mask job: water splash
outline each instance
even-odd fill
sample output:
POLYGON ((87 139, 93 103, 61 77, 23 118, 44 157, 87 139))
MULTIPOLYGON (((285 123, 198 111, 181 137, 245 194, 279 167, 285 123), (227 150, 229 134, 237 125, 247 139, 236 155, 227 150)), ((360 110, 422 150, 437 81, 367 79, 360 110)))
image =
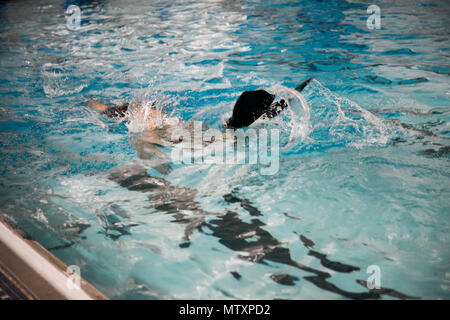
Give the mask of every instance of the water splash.
POLYGON ((272 86, 269 90, 287 101, 289 105, 288 112, 283 114, 275 121, 281 128, 282 132, 286 133, 284 151, 292 153, 327 149, 331 147, 342 147, 359 149, 370 146, 387 146, 393 138, 404 134, 404 130, 390 122, 380 118, 347 98, 338 95, 322 85, 319 81, 314 80, 303 90, 303 94, 292 89, 279 85, 272 86))
POLYGON ((287 124, 287 128, 289 129, 289 140, 288 145, 293 143, 298 140, 303 141, 307 138, 312 129, 310 119, 310 108, 306 100, 302 94, 296 90, 295 90, 279 84, 272 86, 269 90, 284 99, 288 102, 288 107, 290 120, 287 124))
POLYGON ((75 94, 81 92, 88 85, 73 75, 73 70, 68 70, 62 65, 51 63, 47 63, 43 65, 41 72, 43 80, 43 90, 47 97, 51 98, 58 97, 75 94))
POLYGON ((149 129, 161 128, 167 126, 175 126, 180 122, 179 118, 173 115, 173 111, 169 112, 168 110, 170 106, 178 103, 178 100, 174 97, 157 91, 150 93, 147 92, 137 97, 131 102, 131 108, 130 106, 128 121, 126 125, 129 131, 136 133, 145 131, 149 129))
POLYGON ((396 131, 401 130, 400 128, 396 128, 391 124, 375 115, 347 98, 339 96, 323 86, 320 82, 315 81, 320 93, 330 104, 330 113, 335 113, 336 117, 330 127, 330 134, 340 139, 345 140, 346 145, 360 149, 365 146, 372 145, 384 146, 389 143, 396 131))

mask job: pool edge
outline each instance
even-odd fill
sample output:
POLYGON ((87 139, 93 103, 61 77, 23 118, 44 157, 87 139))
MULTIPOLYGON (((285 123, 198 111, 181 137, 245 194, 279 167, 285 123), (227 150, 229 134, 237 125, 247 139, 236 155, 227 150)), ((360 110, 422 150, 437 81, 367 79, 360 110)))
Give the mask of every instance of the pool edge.
POLYGON ((103 294, 81 277, 79 287, 68 285, 70 280, 69 276, 66 272, 68 266, 34 240, 25 238, 22 231, 12 226, 1 212, 0 214, 0 273, 2 268, 7 270, 5 274, 9 276, 15 284, 15 289, 20 290, 28 299, 51 300, 108 300, 103 294))

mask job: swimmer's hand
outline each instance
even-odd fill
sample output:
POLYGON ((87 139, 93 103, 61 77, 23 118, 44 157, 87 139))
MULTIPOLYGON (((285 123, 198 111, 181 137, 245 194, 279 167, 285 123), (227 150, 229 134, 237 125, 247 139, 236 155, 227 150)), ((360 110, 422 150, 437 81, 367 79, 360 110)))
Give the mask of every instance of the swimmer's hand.
POLYGON ((101 113, 104 113, 108 108, 108 106, 104 104, 94 101, 93 101, 88 104, 89 107, 94 109, 101 113))

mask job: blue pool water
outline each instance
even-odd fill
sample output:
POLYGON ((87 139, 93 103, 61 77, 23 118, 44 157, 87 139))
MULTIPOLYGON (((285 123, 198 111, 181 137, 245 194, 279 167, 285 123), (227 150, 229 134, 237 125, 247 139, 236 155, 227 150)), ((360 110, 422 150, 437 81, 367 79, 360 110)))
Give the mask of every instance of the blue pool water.
POLYGON ((449 72, 449 49, 450 3, 443 1, 376 1, 381 10, 381 30, 371 30, 366 27, 368 2, 353 1, 113 1, 17 1, 0 3, 0 211, 68 265, 79 265, 82 276, 110 298, 157 299, 200 299, 223 298, 252 299, 441 298, 450 298, 449 72), (308 108, 302 109, 296 99, 291 99, 292 112, 267 125, 281 130, 279 172, 272 176, 261 175, 258 165, 173 165, 139 158, 134 147, 143 130, 137 121, 122 123, 105 118, 86 106, 93 97, 112 105, 131 100, 143 106, 155 103, 182 121, 198 120, 218 129, 230 115, 234 102, 242 91, 265 88, 284 98, 292 93, 292 88, 313 75, 316 79, 302 91, 308 108), (372 274, 366 272, 369 266, 379 267, 381 287, 394 291, 369 292, 364 283, 372 274), (67 29, 65 11, 71 3, 81 8, 81 24, 78 30, 67 29), (154 166, 173 167, 158 172, 154 166))

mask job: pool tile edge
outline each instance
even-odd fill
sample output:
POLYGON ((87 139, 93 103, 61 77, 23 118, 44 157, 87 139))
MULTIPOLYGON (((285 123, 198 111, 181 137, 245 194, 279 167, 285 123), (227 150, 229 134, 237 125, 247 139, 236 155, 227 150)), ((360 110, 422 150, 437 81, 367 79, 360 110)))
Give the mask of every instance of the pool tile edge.
POLYGON ((21 286, 23 291, 30 293, 33 298, 45 300, 108 300, 103 294, 85 280, 81 278, 79 289, 70 287, 67 284, 69 277, 66 273, 67 267, 64 263, 34 240, 24 238, 22 231, 17 229, 10 225, 3 215, 0 212, 0 263, 9 275, 14 279, 19 290, 21 286))

